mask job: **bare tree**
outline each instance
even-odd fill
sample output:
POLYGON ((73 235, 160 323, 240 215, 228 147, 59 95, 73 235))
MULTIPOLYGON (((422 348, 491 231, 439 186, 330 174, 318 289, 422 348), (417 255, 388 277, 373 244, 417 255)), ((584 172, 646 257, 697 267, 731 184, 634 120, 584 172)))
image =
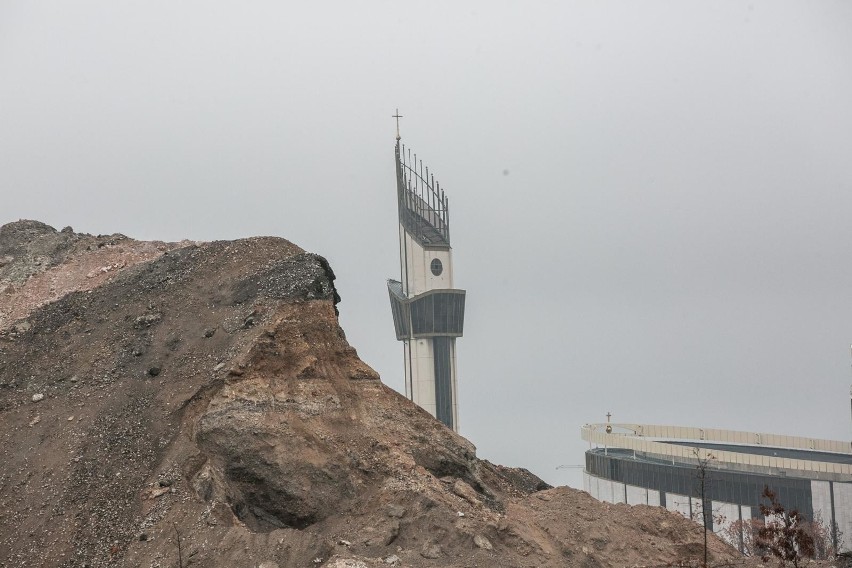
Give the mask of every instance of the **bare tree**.
POLYGON ((757 519, 748 518, 735 520, 724 528, 722 532, 725 539, 730 543, 738 546, 741 553, 745 556, 762 556, 765 551, 760 548, 756 537, 758 530, 764 526, 764 521, 757 519))
MULTIPOLYGON (((730 543, 738 546, 743 556, 755 556, 762 557, 770 553, 763 545, 758 537, 758 532, 765 527, 765 521, 761 519, 743 519, 734 521, 726 526, 722 531, 723 538, 730 543)), ((818 521, 800 521, 801 528, 812 536, 814 543, 814 558, 818 560, 829 560, 837 557, 837 551, 833 534, 842 536, 834 522, 831 529, 818 521)))
POLYGON ((811 521, 802 521, 802 528, 809 533, 814 541, 814 558, 818 560, 828 560, 838 557, 840 544, 843 539, 843 535, 836 522, 832 521, 827 525, 817 520, 811 521))
POLYGON ((769 502, 760 504, 760 512, 766 519, 766 525, 758 529, 757 536, 757 543, 767 551, 763 555, 763 560, 767 561, 770 555, 777 557, 783 567, 789 560, 797 568, 801 559, 814 557, 816 553, 814 539, 807 525, 807 520, 795 509, 789 511, 778 501, 776 493, 766 486, 762 494, 762 499, 769 502))
POLYGON ((712 509, 706 506, 711 482, 709 475, 710 465, 715 458, 711 452, 702 452, 701 448, 696 447, 692 449, 696 460, 696 481, 695 492, 701 503, 701 521, 703 528, 704 537, 703 548, 703 567, 707 568, 708 564, 708 530, 711 530, 713 521, 712 514, 712 509))
POLYGON ((176 536, 176 538, 178 553, 179 568, 183 568, 182 552, 181 541, 181 536, 176 523, 172 522, 173 526, 176 536))

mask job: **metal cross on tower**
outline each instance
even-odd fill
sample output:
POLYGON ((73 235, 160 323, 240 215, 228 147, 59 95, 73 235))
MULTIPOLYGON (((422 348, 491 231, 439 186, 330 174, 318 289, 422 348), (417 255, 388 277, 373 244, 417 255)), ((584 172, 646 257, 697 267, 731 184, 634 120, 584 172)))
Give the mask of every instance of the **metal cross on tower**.
POLYGON ((399 114, 398 107, 396 110, 396 114, 392 116, 392 117, 396 119, 396 128, 397 132, 396 139, 398 141, 401 139, 400 134, 399 123, 399 119, 403 117, 403 116, 399 114))

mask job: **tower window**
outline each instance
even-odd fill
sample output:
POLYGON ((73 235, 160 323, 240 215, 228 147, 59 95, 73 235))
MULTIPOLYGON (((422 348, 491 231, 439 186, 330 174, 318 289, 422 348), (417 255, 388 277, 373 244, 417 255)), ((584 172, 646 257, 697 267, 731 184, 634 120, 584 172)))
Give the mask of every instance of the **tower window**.
POLYGON ((440 276, 443 270, 441 259, 436 258, 431 261, 430 268, 431 271, 434 276, 440 276))

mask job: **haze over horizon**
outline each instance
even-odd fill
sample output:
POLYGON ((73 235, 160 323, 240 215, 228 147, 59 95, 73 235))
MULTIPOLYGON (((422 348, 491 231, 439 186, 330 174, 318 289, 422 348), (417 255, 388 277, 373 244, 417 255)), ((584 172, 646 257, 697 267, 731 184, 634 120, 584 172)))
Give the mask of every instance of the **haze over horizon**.
POLYGON ((849 440, 852 429, 849 398, 852 328, 852 35, 852 5, 840 1, 662 2, 431 3, 425 7, 389 2, 307 4, 294 8, 278 3, 11 2, 0 5, 0 225, 23 217, 94 234, 120 232, 139 239, 208 240, 275 234, 328 258, 338 278, 340 320, 350 342, 389 386, 403 393, 402 345, 395 340, 385 280, 399 277, 394 168, 395 108, 400 110, 402 139, 430 168, 449 197, 456 286, 467 290, 465 335, 458 340, 460 431, 491 462, 528 468, 551 483, 581 487, 579 471, 556 467, 584 463, 579 425, 606 420, 703 426, 849 440))

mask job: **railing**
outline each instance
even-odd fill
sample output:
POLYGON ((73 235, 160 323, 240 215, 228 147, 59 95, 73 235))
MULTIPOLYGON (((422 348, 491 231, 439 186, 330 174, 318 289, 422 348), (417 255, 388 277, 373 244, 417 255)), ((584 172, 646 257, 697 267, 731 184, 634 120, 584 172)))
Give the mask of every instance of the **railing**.
POLYGON ((422 160, 418 160, 415 153, 412 159, 411 152, 398 142, 395 149, 399 212, 400 221, 421 244, 430 245, 450 245, 448 200, 444 192, 429 172, 428 167, 423 166, 422 160))
POLYGON ((654 439, 708 441, 726 442, 731 444, 758 445, 755 441, 759 439, 767 446, 783 448, 821 451, 849 455, 849 444, 845 442, 768 434, 714 429, 704 429, 685 427, 630 424, 588 424, 581 427, 581 439, 610 448, 620 448, 682 460, 706 459, 710 453, 719 464, 725 463, 794 471, 805 471, 836 474, 847 476, 852 475, 852 465, 816 460, 808 460, 752 454, 727 450, 707 449, 661 442, 654 439), (611 433, 606 432, 607 425, 613 429, 611 433))

